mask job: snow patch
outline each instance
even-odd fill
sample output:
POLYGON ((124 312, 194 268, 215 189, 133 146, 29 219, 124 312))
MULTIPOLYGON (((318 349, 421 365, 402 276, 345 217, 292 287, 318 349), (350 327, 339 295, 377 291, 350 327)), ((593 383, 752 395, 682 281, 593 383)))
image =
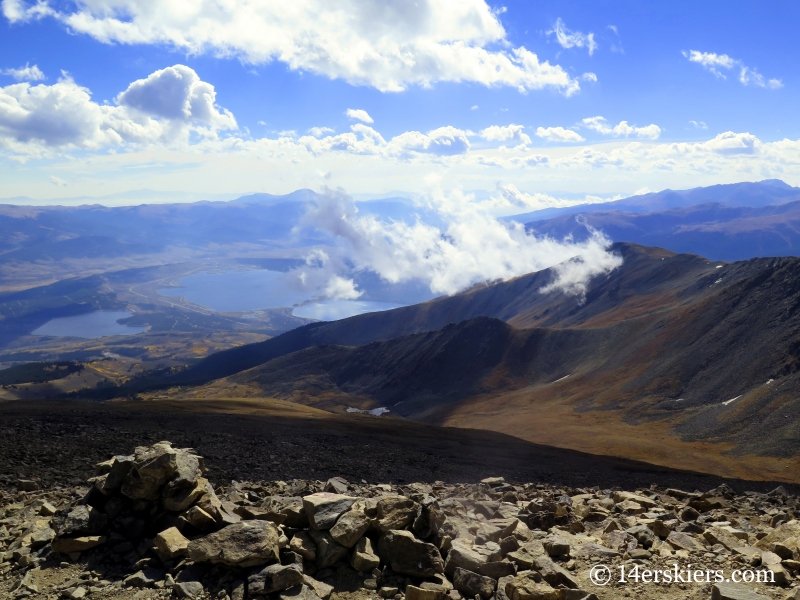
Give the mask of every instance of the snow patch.
POLYGON ((372 415, 376 416, 380 416, 391 411, 385 407, 380 407, 368 410, 364 410, 352 407, 348 407, 347 410, 348 413, 363 413, 372 415))

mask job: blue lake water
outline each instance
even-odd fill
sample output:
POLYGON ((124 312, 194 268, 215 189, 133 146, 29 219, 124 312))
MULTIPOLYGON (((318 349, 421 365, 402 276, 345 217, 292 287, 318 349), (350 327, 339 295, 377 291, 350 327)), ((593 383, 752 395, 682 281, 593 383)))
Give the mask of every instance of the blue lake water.
MULTIPOLYGON (((171 297, 182 296, 192 302, 220 312, 237 312, 272 308, 289 307, 313 299, 309 292, 296 289, 292 284, 292 275, 281 272, 265 270, 246 270, 215 273, 197 273, 180 279, 178 283, 181 287, 161 289, 158 294, 171 297)), ((298 317, 329 321, 344 318, 358 314, 392 309, 404 305, 396 303, 358 300, 354 301, 337 300, 306 304, 295 308, 292 313, 298 317)))
POLYGON ((192 302, 220 312, 235 312, 270 308, 287 307, 308 300, 308 294, 292 288, 287 273, 265 270, 247 270, 216 273, 197 273, 183 278, 177 283, 183 287, 160 289, 159 294, 166 296, 182 296, 192 302))
POLYGON ((367 301, 354 301, 338 300, 336 301, 325 301, 303 305, 295 308, 292 313, 295 316, 325 321, 329 321, 341 319, 360 314, 372 312, 377 312, 397 308, 404 305, 394 303, 367 301))
POLYGON ((108 336, 137 334, 145 331, 148 327, 131 327, 116 322, 119 320, 130 317, 132 313, 121 311, 101 311, 82 315, 52 319, 32 332, 33 335, 52 336, 64 336, 86 338, 96 338, 108 336))

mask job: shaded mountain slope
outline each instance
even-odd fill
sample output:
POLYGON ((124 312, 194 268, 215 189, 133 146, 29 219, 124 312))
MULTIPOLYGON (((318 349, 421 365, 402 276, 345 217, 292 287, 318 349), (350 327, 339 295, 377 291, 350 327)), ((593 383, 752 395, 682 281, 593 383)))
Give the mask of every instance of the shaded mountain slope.
MULTIPOLYGON (((427 422, 493 429, 536 440, 536 424, 544 415, 613 413, 626 424, 646 427, 655 422, 691 441, 726 442, 732 451, 794 457, 800 449, 800 259, 774 257, 718 266, 700 258, 621 244, 627 262, 617 272, 593 282, 583 304, 574 298, 552 294, 548 309, 538 305, 545 298, 532 283, 546 281, 542 273, 439 300, 405 310, 406 319, 392 311, 304 328, 304 342, 313 347, 281 356, 229 378, 230 383, 257 385, 264 396, 285 398, 320 407, 387 406, 396 414, 427 422), (495 318, 475 317, 431 331, 362 344, 347 341, 365 338, 368 324, 384 323, 379 333, 407 328, 409 322, 432 327, 441 306, 450 303, 455 315, 483 309, 505 314, 508 322, 495 318), (527 289, 528 303, 513 294, 527 289), (529 323, 525 328, 515 327, 513 320, 529 323), (510 299, 500 303, 502 289, 510 299)), ((255 356, 254 349, 275 348, 281 337, 299 342, 299 331, 228 353, 255 356)))
POLYGON ((123 392, 130 393, 174 385, 198 385, 251 368, 283 355, 316 345, 337 345, 356 346, 411 334, 437 330, 449 324, 482 316, 496 318, 518 327, 566 327, 607 325, 662 309, 671 302, 688 302, 692 297, 707 294, 705 278, 715 277, 717 265, 698 256, 676 255, 667 251, 628 244, 616 244, 610 249, 624 257, 623 265, 608 275, 596 278, 584 299, 558 292, 542 293, 542 288, 553 281, 555 276, 552 269, 489 285, 479 285, 459 294, 388 311, 364 314, 337 321, 307 325, 260 343, 238 347, 209 356, 181 373, 145 378, 131 382, 123 392))

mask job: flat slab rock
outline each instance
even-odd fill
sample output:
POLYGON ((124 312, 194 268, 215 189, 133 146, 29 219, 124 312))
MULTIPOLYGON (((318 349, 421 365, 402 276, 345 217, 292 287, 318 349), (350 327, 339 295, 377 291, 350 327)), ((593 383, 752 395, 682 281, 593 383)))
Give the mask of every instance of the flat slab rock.
POLYGON ((324 530, 331 529, 341 515, 350 509, 358 498, 343 495, 325 492, 313 494, 303 497, 303 506, 311 526, 319 530, 324 530))
POLYGON ((717 583, 712 588, 711 600, 770 600, 769 597, 759 594, 744 584, 730 583, 717 583))
POLYGON ((271 521, 243 521, 228 526, 216 532, 190 542, 188 546, 188 554, 190 559, 195 562, 207 562, 234 567, 252 567, 278 560, 279 548, 278 544, 280 535, 278 529, 271 521))

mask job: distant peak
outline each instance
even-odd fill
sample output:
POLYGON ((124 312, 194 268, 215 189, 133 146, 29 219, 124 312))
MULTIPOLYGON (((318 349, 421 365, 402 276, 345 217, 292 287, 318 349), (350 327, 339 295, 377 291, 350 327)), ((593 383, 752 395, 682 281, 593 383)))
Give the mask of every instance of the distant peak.
POLYGON ((779 179, 767 179, 757 182, 761 184, 779 188, 784 189, 796 189, 790 185, 779 179))

